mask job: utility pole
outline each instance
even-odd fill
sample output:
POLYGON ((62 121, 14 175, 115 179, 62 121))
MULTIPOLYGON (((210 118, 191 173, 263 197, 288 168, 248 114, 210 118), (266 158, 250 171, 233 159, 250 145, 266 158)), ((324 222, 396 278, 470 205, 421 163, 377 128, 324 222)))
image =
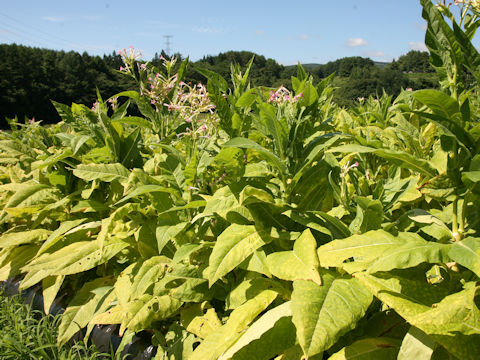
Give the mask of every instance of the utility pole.
POLYGON ((171 54, 171 49, 170 44, 171 46, 171 40, 173 36, 174 35, 164 35, 163 37, 165 40, 165 50, 166 54, 170 56, 171 54))

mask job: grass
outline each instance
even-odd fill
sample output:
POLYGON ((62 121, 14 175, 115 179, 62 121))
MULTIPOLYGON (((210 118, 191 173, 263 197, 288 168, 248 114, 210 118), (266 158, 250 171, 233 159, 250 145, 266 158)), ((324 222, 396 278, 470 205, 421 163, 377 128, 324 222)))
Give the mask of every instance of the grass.
POLYGON ((20 295, 11 296, 5 296, 0 290, 0 358, 3 360, 12 360, 29 359, 41 360, 106 359, 114 359, 115 357, 111 355, 98 352, 93 345, 87 348, 83 342, 78 342, 74 344, 68 344, 60 348, 56 345, 57 329, 60 322, 60 316, 46 315, 39 311, 32 309, 32 305, 23 303, 22 299, 20 295))

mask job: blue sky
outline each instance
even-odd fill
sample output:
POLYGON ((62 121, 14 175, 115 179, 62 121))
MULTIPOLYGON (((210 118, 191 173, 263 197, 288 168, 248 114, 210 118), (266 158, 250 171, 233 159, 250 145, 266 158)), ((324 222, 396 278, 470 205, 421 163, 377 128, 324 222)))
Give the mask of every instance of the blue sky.
POLYGON ((180 1, 68 0, 17 0, 3 2, 0 12, 0 43, 14 43, 45 48, 71 50, 101 55, 132 46, 140 50, 147 61, 165 47, 165 35, 172 35, 170 49, 197 61, 205 55, 213 55, 230 50, 249 50, 276 60, 282 64, 307 63, 323 63, 347 56, 364 56, 379 61, 390 61, 412 50, 425 50, 424 40, 425 26, 418 0, 335 0, 273 1, 269 0, 217 1, 180 1))

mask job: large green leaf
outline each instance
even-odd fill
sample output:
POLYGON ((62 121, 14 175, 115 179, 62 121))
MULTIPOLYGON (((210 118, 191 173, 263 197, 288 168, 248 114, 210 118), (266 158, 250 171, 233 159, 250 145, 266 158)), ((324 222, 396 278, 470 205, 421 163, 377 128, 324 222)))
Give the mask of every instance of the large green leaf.
POLYGON ((252 359, 265 360, 269 360, 282 351, 294 345, 295 345, 295 327, 291 320, 291 313, 290 302, 286 302, 268 311, 252 324, 235 343, 218 360, 224 360, 233 359, 238 360, 243 359, 248 360, 252 359))
POLYGON ((225 300, 226 308, 232 310, 230 309, 235 309, 265 290, 269 289, 270 290, 276 291, 284 298, 290 298, 291 294, 290 294, 289 290, 285 289, 279 281, 258 276, 250 279, 244 280, 233 289, 227 296, 225 300))
POLYGON ((122 183, 128 181, 129 172, 122 164, 117 163, 113 164, 80 164, 73 170, 73 174, 77 177, 87 181, 100 180, 106 182, 111 182, 117 180, 122 183))
POLYGON ((480 238, 475 238, 469 237, 461 241, 454 243, 448 255, 455 261, 469 269, 475 273, 480 278, 480 238))
POLYGON ((39 255, 43 253, 57 243, 62 237, 65 233, 83 223, 88 219, 84 218, 80 219, 62 222, 58 228, 53 232, 49 236, 46 240, 42 245, 39 251, 39 255))
POLYGON ((97 315, 91 320, 91 324, 121 324, 119 332, 122 336, 126 329, 132 331, 139 331, 148 328, 152 322, 167 318, 176 312, 182 304, 182 302, 167 295, 159 296, 153 296, 145 293, 144 295, 125 304, 116 306, 105 312, 97 315))
POLYGON ((129 244, 118 239, 112 239, 105 243, 103 250, 99 248, 98 242, 93 241, 83 241, 74 243, 64 247, 55 252, 42 254, 21 269, 28 273, 20 284, 21 288, 27 288, 32 286, 46 277, 52 275, 70 275, 86 271, 106 262, 128 246, 129 244))
POLYGON ((270 271, 273 275, 283 280, 288 280, 292 281, 297 280, 310 280, 321 286, 321 279, 318 270, 319 266, 319 262, 316 250, 317 248, 317 243, 310 230, 306 229, 302 234, 295 242, 292 251, 275 252, 267 256, 267 264, 270 271))
POLYGON ((44 229, 36 229, 32 230, 16 232, 9 232, 4 234, 0 236, 0 248, 5 248, 22 245, 23 244, 36 243, 41 242, 47 239, 51 232, 51 231, 44 229))
POLYGON ((64 280, 65 276, 63 275, 59 275, 57 276, 53 276, 43 279, 42 284, 42 290, 43 288, 42 296, 43 294, 44 312, 47 314, 49 314, 51 306, 57 295, 64 280))
POLYGON ((4 249, 0 253, 0 281, 4 281, 12 278, 18 275, 21 271, 20 269, 28 263, 35 257, 39 249, 39 245, 29 244, 30 245, 18 246, 4 249))
POLYGON ((189 360, 217 360, 241 335, 252 321, 274 301, 278 294, 274 291, 270 290, 264 290, 256 296, 234 310, 230 315, 226 323, 216 331, 209 334, 205 339, 195 350, 189 360))
MULTIPOLYGON (((331 356, 328 360, 396 360, 400 345, 400 341, 396 339, 386 338, 369 338, 356 341, 352 344, 344 348, 331 356)), ((412 360, 416 358, 409 358, 412 360)))
POLYGON ((226 274, 231 271, 262 246, 271 241, 269 234, 264 230, 258 229, 254 226, 248 225, 241 225, 233 224, 226 229, 218 237, 209 260, 209 282, 210 286, 226 274))
POLYGON ((399 233, 395 236, 383 230, 376 230, 360 235, 354 235, 346 239, 332 241, 318 248, 318 254, 322 267, 342 267, 350 272, 368 269, 368 272, 372 273, 380 271, 387 271, 398 268, 399 269, 413 267, 424 262, 437 263, 448 262, 450 258, 448 254, 451 245, 425 241, 418 235, 414 233, 399 233))
POLYGON ((284 175, 288 173, 286 166, 279 157, 271 152, 252 140, 246 138, 242 138, 238 137, 230 140, 222 146, 233 147, 251 149, 256 150, 260 156, 267 161, 278 170, 280 174, 284 175))
POLYGON ((372 294, 354 278, 342 277, 331 271, 321 271, 323 283, 321 287, 309 281, 299 280, 293 283, 294 289, 292 295, 292 320, 296 327, 298 340, 306 356, 313 356, 322 352, 334 344, 344 334, 355 327, 358 320, 363 317, 372 300, 372 294))
POLYGON ((76 333, 88 325, 88 324, 96 314, 105 310, 111 303, 114 299, 112 284, 114 280, 113 277, 107 277, 105 278, 99 278, 87 283, 78 291, 70 302, 62 316, 62 320, 59 326, 58 332, 58 337, 57 341, 60 346, 64 344, 76 333))
POLYGON ((398 356, 398 360, 408 360, 412 359, 425 360, 430 360, 436 345, 435 341, 422 331, 416 327, 412 326, 408 332, 403 340, 398 356))
POLYGON ((147 293, 153 295, 153 285, 160 280, 167 270, 170 259, 163 256, 156 256, 144 261, 133 263, 120 273, 114 287, 115 292, 120 305, 126 304, 130 301, 140 297, 147 293))
POLYGON ((356 273, 355 278, 371 291, 378 298, 396 311, 399 315, 408 320, 431 309, 433 305, 439 302, 449 294, 449 289, 444 286, 433 285, 428 283, 425 274, 428 268, 418 266, 416 268, 377 273, 373 275, 362 272, 356 273))
POLYGON ((201 304, 194 304, 186 308, 182 308, 181 313, 181 323, 185 328, 188 331, 203 339, 222 326, 215 309, 210 306, 207 301, 201 304))

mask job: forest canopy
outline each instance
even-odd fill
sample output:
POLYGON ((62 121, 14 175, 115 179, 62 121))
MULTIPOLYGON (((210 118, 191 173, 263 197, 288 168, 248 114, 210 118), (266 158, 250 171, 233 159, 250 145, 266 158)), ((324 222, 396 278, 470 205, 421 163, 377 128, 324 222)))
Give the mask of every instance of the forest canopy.
MULTIPOLYGON (((7 128, 6 120, 17 116, 22 122, 24 118, 35 118, 46 123, 55 123, 61 120, 50 100, 66 104, 77 103, 90 106, 95 102, 97 89, 104 98, 109 97, 124 89, 133 89, 133 81, 118 71, 123 62, 117 53, 102 56, 93 56, 86 53, 69 52, 27 47, 14 44, 0 44, 0 53, 0 128, 7 128)), ((335 73, 334 85, 337 89, 333 100, 342 106, 351 106, 360 98, 382 95, 383 90, 395 96, 399 94, 401 88, 410 88, 419 89, 437 87, 437 77, 429 63, 429 56, 427 52, 411 51, 391 63, 378 64, 368 58, 356 57, 347 57, 324 64, 310 64, 308 68, 315 82, 335 73)), ((269 58, 247 51, 230 51, 213 56, 209 55, 189 65, 186 75, 186 81, 194 83, 207 81, 196 69, 205 69, 214 71, 227 79, 230 79, 231 64, 237 64, 244 68, 254 55, 254 60, 250 72, 251 86, 284 87, 291 88, 291 78, 296 72, 296 66, 284 66, 269 58)), ((155 55, 150 62, 157 67, 161 67, 161 59, 168 56, 164 52, 155 55)), ((176 53, 176 57, 183 61, 182 55, 176 53)))

